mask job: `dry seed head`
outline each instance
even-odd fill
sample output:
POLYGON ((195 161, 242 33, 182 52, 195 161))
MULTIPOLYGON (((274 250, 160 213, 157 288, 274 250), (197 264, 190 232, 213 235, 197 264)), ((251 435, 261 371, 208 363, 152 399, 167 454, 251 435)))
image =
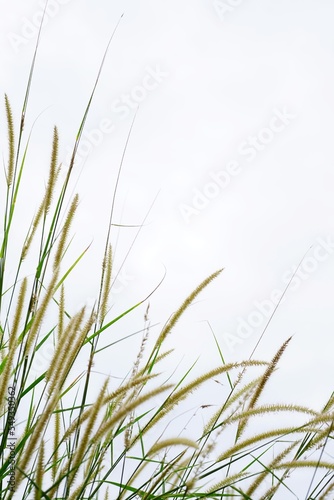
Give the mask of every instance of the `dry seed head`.
POLYGON ((146 344, 148 340, 149 332, 149 328, 147 328, 143 337, 142 340, 138 354, 132 370, 131 377, 129 378, 134 378, 139 375, 139 366, 144 354, 146 344))
POLYGON ((334 469, 334 463, 322 461, 317 461, 305 460, 301 461, 297 460, 292 460, 292 461, 279 464, 275 466, 275 469, 283 469, 306 468, 311 468, 317 470, 319 470, 319 468, 323 469, 327 469, 333 471, 334 469))
POLYGON ((53 267, 54 271, 59 267, 64 250, 67 238, 71 224, 78 206, 79 197, 77 193, 73 199, 71 204, 66 218, 65 223, 62 229, 60 239, 56 253, 54 261, 54 265, 53 267))
POLYGON ((244 411, 238 414, 234 414, 223 422, 224 425, 229 425, 235 422, 242 420, 243 418, 247 418, 259 415, 261 416, 267 413, 273 413, 273 414, 281 412, 293 412, 315 416, 319 415, 315 411, 310 409, 310 408, 297 405, 281 404, 274 404, 270 405, 266 405, 244 411))
POLYGON ((150 375, 139 376, 133 379, 130 379, 128 383, 123 386, 120 387, 107 396, 105 397, 104 404, 106 404, 112 402, 135 387, 139 385, 144 385, 150 380, 160 375, 158 374, 148 374, 150 375))
MULTIPOLYGON (((178 470, 182 469, 180 462, 185 452, 181 452, 177 457, 168 463, 164 463, 164 467, 162 469, 160 464, 157 465, 156 469, 153 473, 149 482, 147 483, 146 488, 149 484, 149 488, 143 496, 142 494, 142 499, 145 500, 151 499, 153 497, 152 493, 162 484, 170 484, 170 480, 173 475, 175 475, 175 468, 178 463, 178 470), (154 481, 152 480, 154 477, 158 478, 154 481)), ((147 463, 147 461, 143 461, 136 470, 131 477, 132 483, 136 477, 137 478, 147 463)), ((121 494, 118 498, 118 500, 122 500, 127 489, 124 489, 121 494)))
MULTIPOLYGON (((94 313, 92 313, 86 324, 82 328, 81 331, 76 334, 75 338, 72 337, 70 345, 66 352, 63 353, 62 362, 58 365, 57 371, 57 375, 53 376, 48 389, 50 394, 54 391, 58 391, 66 379, 81 348, 86 337, 87 333, 90 329, 95 319, 94 313)), ((77 329, 81 328, 79 325, 77 329)), ((83 312, 86 310, 83 308, 83 312)))
POLYGON ((292 337, 286 340, 275 355, 272 361, 266 370, 253 396, 249 405, 249 409, 255 406, 266 384, 270 378, 276 367, 280 359, 292 338, 292 337))
MULTIPOLYGON (((58 467, 59 452, 59 448, 61 432, 61 414, 59 411, 55 411, 54 418, 54 432, 53 447, 54 447, 52 459, 52 480, 55 481, 57 471, 58 467)), ((57 405, 57 406, 56 410, 61 410, 60 409, 60 405, 57 405)))
POLYGON ((175 312, 165 326, 160 334, 155 347, 159 347, 162 344, 166 337, 170 332, 184 312, 189 306, 200 292, 220 274, 224 270, 222 269, 212 274, 207 278, 197 287, 195 289, 187 298, 183 303, 179 309, 175 312))
POLYGON ((323 493, 320 497, 319 495, 319 500, 328 500, 329 496, 329 493, 332 493, 334 489, 334 482, 331 482, 327 488, 323 493))
MULTIPOLYGON (((274 371, 280 359, 292 338, 291 336, 287 341, 285 341, 278 351, 265 371, 264 375, 261 378, 253 396, 249 404, 248 409, 254 408, 260 397, 266 385, 274 371)), ((238 432, 239 438, 244 431, 247 425, 247 419, 240 421, 238 432)))
POLYGON ((238 407, 242 406, 240 400, 244 393, 249 391, 260 379, 260 377, 252 381, 239 390, 231 394, 227 400, 223 404, 213 415, 210 419, 206 425, 204 429, 204 434, 209 433, 213 427, 217 425, 219 419, 222 415, 224 411, 231 407, 231 405, 238 401, 238 407))
MULTIPOLYGON (((325 428, 321 430, 319 429, 317 433, 312 438, 308 443, 307 448, 309 450, 317 447, 317 445, 319 446, 323 446, 327 439, 330 432, 327 425, 325 428)), ((334 416, 332 415, 320 415, 320 416, 313 420, 311 423, 317 422, 317 424, 320 420, 319 417, 321 418, 321 421, 327 423, 332 429, 332 425, 334 416)))
POLYGON ((90 408, 89 408, 85 410, 83 414, 82 414, 74 420, 72 422, 65 432, 62 439, 64 441, 68 440, 72 433, 73 434, 77 429, 80 422, 80 426, 81 425, 90 417, 92 409, 90 408))
MULTIPOLYGON (((195 484, 197 478, 205 465, 206 460, 208 459, 214 450, 221 441, 219 438, 223 431, 224 430, 222 426, 220 426, 214 436, 200 451, 199 459, 193 470, 193 479, 191 480, 195 484)), ((203 436, 206 434, 203 432, 203 436)))
POLYGON ((244 450, 248 447, 254 444, 264 440, 279 436, 296 434, 311 431, 309 432, 314 432, 315 428, 309 427, 305 427, 302 429, 296 429, 292 427, 281 428, 277 428, 272 430, 257 434, 251 437, 237 443, 226 450, 217 458, 218 462, 229 459, 232 456, 237 453, 241 450, 244 450))
POLYGON ((91 434, 99 412, 103 404, 103 400, 106 392, 108 383, 108 379, 107 378, 103 385, 95 403, 92 406, 89 418, 86 427, 82 436, 81 436, 79 445, 72 459, 72 465, 73 471, 69 474, 68 481, 69 487, 73 482, 78 472, 80 465, 83 461, 84 457, 86 453, 89 448, 89 439, 91 434))
POLYGON ((218 483, 217 483, 211 487, 210 488, 207 492, 207 494, 211 494, 217 492, 223 488, 229 485, 239 481, 247 475, 246 472, 242 472, 229 476, 223 480, 218 483))
POLYGON ((280 477, 280 482, 278 482, 272 486, 263 494, 259 500, 267 500, 273 498, 274 498, 274 496, 281 484, 284 484, 284 481, 286 478, 285 472, 282 477, 281 479, 280 477))
MULTIPOLYGON (((75 339, 76 333, 79 329, 83 320, 85 312, 84 306, 77 314, 72 317, 64 333, 64 338, 58 341, 55 351, 46 374, 46 381, 54 381, 58 379, 59 373, 62 369, 65 361, 68 357, 70 352, 70 347, 73 343, 75 339)), ((48 390, 52 392, 50 387, 48 390)))
POLYGON ((90 454, 87 459, 85 469, 83 473, 86 478, 94 466, 95 474, 100 473, 105 467, 104 462, 107 449, 99 442, 96 446, 90 446, 90 454))
POLYGON ((110 244, 108 249, 103 261, 103 288, 101 304, 100 313, 100 320, 101 324, 102 324, 107 314, 108 304, 109 295, 111 286, 112 266, 112 248, 110 244))
POLYGON ((23 308, 27 289, 27 285, 28 281, 25 277, 22 282, 18 297, 16 310, 15 312, 12 329, 10 337, 9 345, 13 344, 17 336, 18 331, 21 317, 22 317, 23 308))
POLYGON ((219 374, 241 366, 257 366, 266 365, 267 363, 259 361, 252 360, 248 360, 240 363, 232 363, 224 365, 205 373, 201 376, 197 378, 192 382, 188 384, 180 389, 174 392, 169 396, 160 409, 158 415, 155 416, 154 420, 149 423, 142 432, 147 431, 151 426, 156 424, 158 420, 160 420, 166 416, 170 412, 182 401, 185 399, 195 390, 202 384, 219 374))
POLYGON ((8 97, 5 93, 5 103, 7 123, 8 135, 9 152, 9 156, 7 174, 7 186, 10 187, 13 182, 14 173, 15 155, 15 146, 14 129, 12 112, 8 97))
POLYGON ((37 212, 33 220, 32 225, 26 239, 22 249, 21 258, 22 262, 26 257, 28 252, 31 245, 33 239, 36 233, 37 228, 41 220, 44 209, 44 203, 45 199, 43 199, 42 203, 41 203, 37 212))
POLYGON ((36 422, 36 425, 32 434, 31 434, 26 446, 20 458, 20 468, 17 472, 16 479, 16 487, 18 487, 26 476, 26 468, 32 456, 36 449, 38 441, 43 434, 48 425, 48 423, 58 403, 60 397, 60 393, 56 390, 55 393, 50 397, 46 406, 42 413, 40 415, 36 422))
MULTIPOLYGON (((117 389, 107 396, 105 396, 102 402, 102 406, 106 405, 117 398, 121 395, 132 389, 136 384, 142 384, 155 377, 157 375, 151 375, 142 377, 130 382, 126 385, 117 389)), ((70 425, 66 431, 63 437, 64 440, 69 438, 71 434, 75 431, 78 425, 78 419, 75 419, 70 425)), ((87 408, 80 417, 80 422, 82 423, 88 419, 91 412, 91 408, 87 408)))
POLYGON ((333 391, 330 397, 326 403, 323 408, 323 412, 328 412, 334 405, 334 391, 333 391))
POLYGON ((58 342, 62 337, 62 335, 64 331, 64 327, 65 309, 65 293, 64 286, 62 283, 60 294, 59 306, 58 317, 58 342))
POLYGON ((148 320, 148 315, 150 307, 150 303, 148 301, 148 303, 144 317, 144 321, 147 322, 148 320))
MULTIPOLYGON (((174 472, 174 468, 177 461, 178 460, 176 460, 169 463, 165 463, 163 468, 162 469, 159 465, 157 468, 157 473, 153 475, 158 478, 157 479, 151 483, 150 487, 147 492, 143 497, 143 500, 148 500, 152 498, 154 493, 161 484, 169 483, 169 479, 174 472)), ((181 459, 182 457, 182 453, 179 458, 181 459)))
POLYGON ((37 467, 36 476, 36 483, 37 487, 35 490, 35 500, 41 500, 42 496, 41 496, 43 480, 44 472, 44 441, 42 440, 39 448, 38 455, 37 467))
POLYGON ((58 277, 58 270, 53 275, 50 283, 46 290, 45 295, 40 306, 37 310, 32 322, 31 328, 28 334, 26 349, 26 355, 28 354, 37 335, 42 322, 45 317, 47 308, 52 298, 55 288, 58 277))
POLYGON ((196 379, 174 393, 169 399, 166 403, 167 408, 169 404, 173 405, 185 397, 187 397, 190 393, 196 389, 202 384, 207 381, 222 373, 224 373, 240 366, 259 366, 267 364, 264 362, 253 360, 239 363, 229 363, 209 371, 205 373, 201 376, 196 378, 196 379))
POLYGON ((262 473, 257 476, 254 481, 248 489, 246 494, 250 497, 252 497, 254 492, 262 483, 271 472, 278 463, 285 459, 286 456, 295 448, 298 443, 298 441, 293 443, 290 445, 285 449, 277 456, 274 459, 265 469, 262 473))
POLYGON ((197 449, 199 445, 195 442, 189 439, 183 438, 178 438, 180 437, 176 438, 173 438, 160 441, 153 445, 147 454, 149 456, 153 456, 162 450, 168 448, 172 446, 184 446, 187 448, 193 448, 197 449))
POLYGON ((8 384, 10 377, 13 363, 17 347, 17 338, 18 330, 23 310, 23 307, 26 294, 27 286, 27 277, 22 282, 17 301, 17 304, 12 327, 9 338, 8 355, 5 367, 0 379, 0 408, 2 408, 7 392, 8 384))
MULTIPOLYGON (((147 401, 152 399, 163 392, 172 389, 174 385, 168 384, 170 385, 164 385, 152 390, 144 395, 138 397, 136 400, 124 403, 122 407, 110 417, 108 421, 102 424, 96 433, 93 439, 93 442, 97 442, 108 432, 113 428, 116 423, 123 419, 135 409, 147 401)), ((133 442, 138 438, 136 437, 133 442)))
POLYGON ((45 210, 45 214, 48 213, 52 200, 55 184, 57 176, 57 170, 58 152, 59 140, 58 131, 57 127, 54 127, 53 141, 52 148, 51 160, 49 173, 49 177, 46 189, 45 198, 44 208, 45 210))
MULTIPOLYGON (((142 340, 140 348, 131 374, 130 380, 139 377, 139 367, 141 359, 142 359, 149 333, 149 329, 147 328, 142 340)), ((124 438, 124 445, 127 450, 130 445, 131 435, 132 437, 132 431, 134 420, 134 411, 129 416, 129 423, 125 431, 124 438)), ((143 385, 139 386, 137 385, 134 389, 132 395, 131 394, 132 399, 135 399, 143 388, 143 385)))
MULTIPOLYGON (((180 452, 176 457, 166 462, 165 459, 166 454, 164 454, 163 462, 164 466, 161 473, 162 461, 159 460, 156 468, 152 475, 150 480, 146 483, 146 487, 150 486, 150 491, 153 491, 155 489, 155 485, 159 485, 161 482, 161 480, 168 477, 168 484, 173 486, 172 483, 171 478, 176 475, 182 470, 186 468, 189 462, 189 458, 182 462, 183 457, 187 450, 180 452), (158 477, 157 482, 152 484, 153 477, 158 477)), ((142 472, 146 465, 150 463, 150 460, 146 460, 146 455, 145 459, 141 461, 140 465, 136 468, 135 472, 131 475, 131 482, 134 483, 136 479, 142 472)), ((119 498, 119 500, 123 499, 125 491, 127 490, 123 490, 119 498)), ((149 492, 146 492, 145 498, 150 498, 149 492)))

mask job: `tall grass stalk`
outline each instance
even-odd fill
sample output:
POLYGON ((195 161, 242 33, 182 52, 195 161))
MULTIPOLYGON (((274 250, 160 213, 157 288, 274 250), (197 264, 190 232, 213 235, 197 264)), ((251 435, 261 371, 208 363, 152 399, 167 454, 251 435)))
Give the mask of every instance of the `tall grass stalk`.
MULTIPOLYGON (((278 364, 291 339, 284 343, 270 361, 252 359, 226 364, 219 342, 215 339, 221 363, 211 370, 192 378, 192 367, 186 368, 175 382, 162 370, 162 361, 173 355, 166 341, 183 314, 212 281, 220 277, 222 270, 214 272, 195 288, 172 315, 155 339, 148 323, 148 299, 131 305, 120 315, 112 317, 110 309, 113 272, 112 219, 115 197, 113 198, 95 304, 91 309, 84 307, 71 315, 66 308, 66 298, 76 293, 67 283, 72 270, 83 264, 87 249, 78 255, 69 267, 65 265, 64 257, 70 245, 72 229, 79 206, 79 194, 74 194, 67 207, 69 180, 75 173, 75 158, 105 59, 105 54, 75 138, 71 161, 60 183, 61 160, 59 156, 60 135, 57 127, 50 128, 50 145, 51 155, 45 191, 41 192, 39 204, 31 200, 35 214, 25 232, 26 236, 16 262, 11 259, 11 250, 15 245, 15 230, 21 221, 16 217, 17 203, 29 187, 23 179, 23 172, 29 171, 30 136, 25 139, 24 128, 39 42, 38 38, 17 131, 9 97, 5 96, 1 126, 8 129, 8 157, 3 179, 4 198, 1 202, 3 233, 0 249, 0 496, 1 500, 22 499, 157 499, 224 498, 263 499, 290 492, 289 477, 296 469, 302 469, 312 498, 330 498, 334 488, 334 462, 326 451, 333 436, 334 399, 332 394, 321 410, 278 401, 272 405, 261 402, 278 364), (107 331, 140 306, 146 307, 142 342, 129 374, 117 384, 107 376, 97 392, 93 369, 97 354, 103 349, 112 363, 117 355, 112 345, 104 346, 107 331), (177 414, 186 408, 192 394, 216 379, 228 379, 228 384, 203 426, 188 435, 175 424, 171 425, 172 435, 166 435, 165 430, 177 414), (53 354, 45 371, 39 373, 35 364, 41 349, 48 344, 53 346, 53 354), (299 424, 281 425, 278 418, 282 414, 298 417, 299 424), (266 431, 257 423, 260 419, 268 421, 266 431), (56 308, 57 314, 49 314, 56 308)), ((129 133, 122 160, 121 169, 130 137, 129 133)))

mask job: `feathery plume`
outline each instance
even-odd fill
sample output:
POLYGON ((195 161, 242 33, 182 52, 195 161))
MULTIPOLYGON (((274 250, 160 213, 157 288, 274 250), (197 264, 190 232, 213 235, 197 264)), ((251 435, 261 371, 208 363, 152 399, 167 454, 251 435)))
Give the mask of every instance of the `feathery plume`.
POLYGON ((50 381, 58 378, 59 371, 62 369, 64 361, 68 356, 71 344, 72 344, 76 333, 80 327, 84 317, 85 311, 84 306, 76 315, 72 317, 64 333, 64 338, 58 341, 55 351, 47 371, 46 374, 46 380, 50 381))
POLYGON ((58 150, 59 140, 58 131, 57 127, 54 127, 53 141, 52 148, 50 167, 49 173, 49 177, 46 188, 45 196, 44 209, 46 215, 49 210, 51 204, 54 191, 55 184, 57 177, 57 172, 58 150))
POLYGON ((10 378, 12 368, 17 346, 17 336, 20 322, 23 310, 23 307, 26 294, 27 286, 27 278, 24 278, 21 285, 18 297, 16 309, 13 321, 13 325, 9 336, 8 355, 6 362, 5 368, 0 378, 0 409, 2 408, 5 400, 5 396, 7 392, 8 383, 10 378))
POLYGON ((61 405, 57 405, 57 407, 54 416, 54 432, 53 447, 54 449, 52 459, 52 480, 55 481, 57 470, 58 469, 59 451, 61 431, 61 418, 59 410, 61 405))
MULTIPOLYGON (((253 395, 247 408, 249 410, 254 408, 260 397, 265 387, 276 367, 280 359, 292 338, 293 337, 289 337, 283 344, 277 352, 261 378, 257 387, 253 395)), ((247 419, 240 421, 239 427, 237 433, 238 439, 244 431, 247 425, 247 419)))
POLYGON ((206 381, 211 379, 217 375, 224 373, 234 368, 242 366, 260 366, 268 363, 254 360, 250 360, 245 362, 237 363, 232 363, 221 366, 215 369, 209 371, 204 374, 180 389, 172 393, 163 404, 158 412, 147 426, 142 430, 142 434, 148 430, 151 426, 164 417, 177 406, 180 402, 186 398, 195 390, 206 381))
POLYGON ((7 174, 7 186, 9 187, 12 185, 14 176, 15 152, 15 142, 14 129, 12 112, 9 100, 7 94, 5 94, 5 103, 7 123, 8 135, 9 152, 9 156, 7 174))
POLYGON ((36 475, 36 483, 35 496, 35 500, 41 500, 42 498, 42 488, 44 472, 44 453, 45 451, 44 440, 42 439, 40 447, 39 446, 38 457, 36 475))
POLYGON ((26 350, 25 354, 29 353, 33 343, 35 340, 40 328, 41 324, 45 317, 47 308, 52 298, 53 294, 55 290, 56 284, 58 277, 58 270, 56 270, 53 275, 50 282, 49 286, 47 287, 45 295, 42 301, 40 306, 37 310, 33 319, 30 331, 29 330, 26 346, 26 350))
POLYGON ((112 266, 112 248, 110 244, 108 249, 103 261, 103 277, 104 275, 103 283, 103 287, 101 303, 100 314, 100 323, 102 324, 107 314, 108 304, 109 295, 111 286, 112 266))
POLYGON ((37 228, 42 218, 43 213, 44 209, 44 198, 34 218, 30 229, 23 246, 21 254, 21 260, 23 261, 26 257, 31 246, 32 241, 36 233, 37 228))
POLYGON ((68 487, 70 487, 74 480, 77 474, 80 465, 83 461, 85 454, 88 449, 88 442, 91 434, 99 412, 102 406, 105 393, 107 389, 108 384, 108 380, 107 378, 101 389, 96 401, 92 406, 89 418, 84 432, 81 437, 79 445, 71 461, 72 462, 71 467, 72 471, 69 475, 68 480, 68 487))
POLYGON ((75 214, 78 205, 79 197, 77 193, 73 199, 68 212, 61 234, 60 239, 54 260, 54 268, 53 266, 54 271, 59 267, 61 259, 62 258, 69 230, 75 214))
POLYGON ((161 332, 158 339, 156 343, 156 349, 162 344, 166 337, 170 332, 184 312, 189 306, 201 291, 209 285, 213 280, 219 276, 223 269, 221 269, 212 274, 208 277, 198 286, 195 289, 187 298, 180 307, 171 317, 161 332))
MULTIPOLYGON (((247 491, 248 497, 252 498, 254 492, 262 483, 275 467, 279 463, 291 452, 298 442, 294 442, 283 450, 279 455, 275 457, 273 461, 267 466, 263 472, 258 475, 254 481, 250 486, 247 491)), ((266 498, 270 498, 267 495, 266 498)))
POLYGON ((58 342, 61 339, 64 331, 64 327, 65 309, 65 292, 64 285, 62 284, 60 292, 59 308, 58 313, 58 342))
POLYGON ((168 385, 164 385, 150 391, 144 395, 140 396, 134 401, 131 400, 129 403, 125 402, 123 406, 113 415, 112 415, 108 421, 102 424, 92 439, 93 442, 98 442, 109 430, 113 428, 115 424, 124 418, 136 408, 145 402, 151 399, 165 391, 170 389, 174 386, 170 384, 168 385))

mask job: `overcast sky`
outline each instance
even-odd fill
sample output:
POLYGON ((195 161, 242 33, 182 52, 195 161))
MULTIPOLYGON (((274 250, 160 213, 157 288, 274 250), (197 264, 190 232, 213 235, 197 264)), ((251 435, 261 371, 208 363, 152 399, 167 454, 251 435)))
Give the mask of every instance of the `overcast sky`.
MULTIPOLYGON (((164 282, 151 299, 151 323, 163 324, 190 291, 211 272, 223 267, 223 273, 200 297, 176 329, 169 342, 178 348, 178 361, 184 355, 189 362, 201 354, 201 367, 207 368, 220 363, 209 326, 209 322, 228 360, 245 358, 251 353, 296 266, 306 253, 300 268, 270 324, 256 353, 260 357, 271 357, 286 338, 294 336, 276 377, 276 395, 320 407, 332 391, 334 336, 334 224, 334 159, 333 155, 334 63, 333 1, 327 0, 167 0, 93 0, 52 0, 50 4, 38 55, 28 111, 26 135, 36 119, 28 158, 32 191, 23 203, 34 213, 36 194, 45 181, 54 123, 60 128, 61 159, 66 164, 109 37, 124 12, 108 53, 87 123, 72 185, 80 194, 81 201, 76 229, 75 249, 93 242, 83 270, 75 274, 76 294, 69 298, 73 310, 84 302, 94 300, 105 233, 115 181, 124 146, 135 112, 139 105, 121 175, 113 223, 139 226, 149 214, 115 284, 112 315, 145 297, 167 272, 164 282)), ((0 0, 1 61, 0 91, 8 93, 18 122, 43 3, 30 0, 0 0)), ((114 232, 116 274, 138 229, 124 228, 114 232)), ((124 333, 141 329, 144 308, 124 323, 124 333)), ((7 139, 1 130, 2 146, 7 139)))

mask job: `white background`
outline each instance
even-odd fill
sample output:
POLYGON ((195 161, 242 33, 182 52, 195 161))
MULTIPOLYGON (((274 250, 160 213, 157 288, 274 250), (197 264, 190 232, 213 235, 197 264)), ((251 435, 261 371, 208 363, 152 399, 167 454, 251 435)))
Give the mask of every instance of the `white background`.
MULTIPOLYGON (((74 171, 71 188, 81 193, 72 257, 92 242, 88 256, 71 279, 72 293, 68 295, 68 306, 73 312, 85 302, 92 303, 97 290, 100 265, 116 175, 135 109, 131 109, 124 119, 115 109, 115 101, 142 85, 149 68, 159 68, 167 76, 140 102, 123 167, 117 196, 114 223, 140 226, 156 196, 155 202, 124 265, 125 280, 115 282, 110 318, 147 296, 167 271, 164 282, 150 300, 150 317, 153 337, 190 291, 210 273, 223 267, 223 274, 201 294, 170 337, 170 344, 177 349, 173 364, 182 361, 187 366, 199 356, 199 370, 220 364, 208 321, 216 335, 227 361, 244 359, 250 355, 266 325, 266 317, 242 340, 237 326, 259 308, 253 304, 270 298, 273 289, 284 290, 284 278, 313 244, 306 257, 313 257, 319 241, 334 240, 333 89, 334 4, 329 0, 263 0, 225 1, 230 7, 225 14, 210 0, 141 0, 137 1, 71 0, 61 5, 57 1, 53 16, 49 15, 41 39, 27 115, 26 138, 35 120, 24 178, 31 188, 20 204, 22 222, 31 220, 47 175, 53 125, 60 127, 61 159, 64 163, 73 143, 108 40, 120 17, 124 13, 108 53, 86 126, 87 132, 97 129, 103 119, 109 119, 115 126, 74 171), (191 206, 197 192, 206 193, 212 172, 222 172, 230 161, 237 161, 242 171, 203 208, 185 220, 184 205, 191 206), (239 148, 252 137, 261 135, 279 109, 295 117, 258 152, 252 161, 239 148), (231 348, 231 338, 240 340, 231 348)), ((321 261, 307 260, 302 278, 291 287, 264 335, 255 357, 269 359, 288 336, 294 336, 267 398, 305 403, 320 409, 331 393, 333 377, 333 293, 334 253, 332 248, 321 261)), ((29 0, 1 1, 0 91, 9 95, 18 125, 29 69, 37 37, 35 25, 44 4, 29 0)), ((115 276, 138 229, 124 228, 113 232, 115 276)), ((142 328, 145 306, 107 334, 119 338, 142 328)), ((125 373, 130 367, 140 338, 128 342, 120 354, 125 373)), ((1 126, 2 156, 6 158, 6 130, 1 126)), ((103 373, 119 374, 117 365, 100 368, 103 373)))

